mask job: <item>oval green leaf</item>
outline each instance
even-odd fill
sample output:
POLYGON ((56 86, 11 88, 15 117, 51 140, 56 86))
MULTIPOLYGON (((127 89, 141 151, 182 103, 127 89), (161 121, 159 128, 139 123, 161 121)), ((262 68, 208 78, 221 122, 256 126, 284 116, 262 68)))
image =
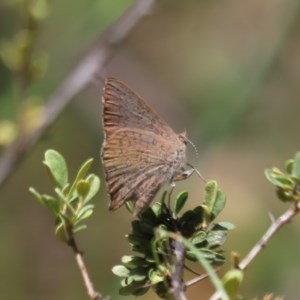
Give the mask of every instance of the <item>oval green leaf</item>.
POLYGON ((175 214, 178 215, 184 206, 188 198, 188 193, 185 191, 184 191, 180 193, 177 197, 175 201, 175 214))
POLYGON ((293 177, 295 177, 299 179, 300 179, 300 151, 298 152, 297 152, 294 158, 294 162, 292 168, 292 173, 293 177))
POLYGON ((117 265, 112 268, 112 272, 117 276, 122 277, 128 277, 130 274, 129 270, 125 267, 122 265, 117 265))
POLYGON ((65 160, 62 155, 58 152, 54 150, 50 149, 45 152, 45 159, 43 163, 47 166, 48 169, 55 184, 62 188, 68 183, 68 173, 67 166, 65 160))

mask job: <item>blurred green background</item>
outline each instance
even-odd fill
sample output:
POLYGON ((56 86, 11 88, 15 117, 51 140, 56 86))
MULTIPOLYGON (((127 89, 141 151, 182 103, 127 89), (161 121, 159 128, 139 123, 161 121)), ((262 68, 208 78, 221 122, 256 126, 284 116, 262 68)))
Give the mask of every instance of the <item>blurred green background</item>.
MULTIPOLYGON (((270 225, 268 211, 277 216, 287 208, 287 204, 280 203, 263 173, 265 168, 275 166, 282 168, 285 160, 292 157, 299 150, 300 106, 300 0, 238 1, 162 0, 140 21, 115 51, 105 70, 104 74, 119 77, 146 99, 149 104, 178 132, 186 129, 189 137, 199 149, 200 160, 196 163, 194 149, 189 149, 188 160, 197 166, 206 179, 216 179, 228 198, 227 206, 219 219, 233 222, 237 227, 230 234, 225 247, 226 255, 230 261, 230 251, 238 251, 243 258, 270 225)), ((88 299, 71 250, 56 241, 53 232, 53 216, 35 201, 27 189, 32 186, 45 193, 52 191, 42 160, 45 149, 57 149, 64 155, 73 174, 86 158, 94 157, 93 172, 103 177, 99 153, 103 138, 101 123, 101 103, 102 79, 98 79, 77 96, 0 189, 0 271, 0 299, 88 299)), ((35 51, 48 53, 49 63, 46 75, 30 86, 29 92, 45 99, 57 86, 105 29, 109 27, 134 2, 125 0, 112 1, 106 0, 90 1, 74 0, 70 1, 49 1, 50 15, 40 24, 35 51)), ((95 200, 96 212, 88 222, 88 229, 78 236, 79 247, 84 251, 84 256, 96 289, 104 295, 110 295, 115 299, 122 299, 118 296, 119 280, 111 272, 111 267, 119 263, 121 256, 131 253, 124 236, 129 231, 132 218, 123 207, 113 214, 107 210, 108 200, 104 182, 100 193, 95 200)), ((300 268, 298 257, 300 247, 299 224, 297 218, 275 236, 269 245, 254 261, 247 270, 241 293, 250 299, 272 292, 290 299, 298 299, 300 268)), ((0 62, 0 116, 2 120, 17 120, 18 100, 15 90, 17 78, 0 62)), ((20 11, 16 5, 4 0, 0 5, 0 29, 1 41, 9 39, 21 28, 20 11)), ((193 207, 202 200, 204 184, 196 176, 177 184, 177 191, 187 189, 190 193, 189 207, 193 207)), ((190 299, 207 299, 213 290, 207 280, 189 288, 187 294, 190 299)), ((142 299, 157 299, 152 292, 142 299)))

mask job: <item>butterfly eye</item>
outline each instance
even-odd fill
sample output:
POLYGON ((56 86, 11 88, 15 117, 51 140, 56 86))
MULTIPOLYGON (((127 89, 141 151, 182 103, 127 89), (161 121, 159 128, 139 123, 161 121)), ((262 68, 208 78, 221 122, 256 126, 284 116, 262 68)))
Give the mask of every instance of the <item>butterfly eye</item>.
POLYGON ((186 138, 182 138, 181 140, 185 146, 186 144, 187 146, 188 142, 186 138))
POLYGON ((190 142, 189 141, 187 137, 186 131, 181 132, 183 133, 178 134, 179 139, 183 142, 184 145, 186 145, 190 142))

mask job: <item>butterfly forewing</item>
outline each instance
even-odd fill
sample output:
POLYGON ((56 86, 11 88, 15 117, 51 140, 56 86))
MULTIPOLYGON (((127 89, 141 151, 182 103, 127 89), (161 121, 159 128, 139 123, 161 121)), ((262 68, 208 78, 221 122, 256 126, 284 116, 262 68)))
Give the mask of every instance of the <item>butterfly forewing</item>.
POLYGON ((103 121, 105 136, 102 151, 102 157, 107 185, 110 196, 110 209, 115 210, 129 200, 136 200, 135 207, 135 214, 140 214, 149 204, 162 184, 171 180, 178 170, 183 167, 185 159, 185 143, 155 112, 144 103, 145 102, 119 80, 112 78, 108 78, 105 84, 103 98, 103 121))
POLYGON ((103 97, 104 101, 103 116, 106 134, 109 134, 118 128, 142 128, 145 130, 151 131, 161 136, 172 139, 172 135, 177 136, 164 120, 157 115, 143 100, 126 85, 118 79, 112 78, 108 78, 105 83, 103 97))

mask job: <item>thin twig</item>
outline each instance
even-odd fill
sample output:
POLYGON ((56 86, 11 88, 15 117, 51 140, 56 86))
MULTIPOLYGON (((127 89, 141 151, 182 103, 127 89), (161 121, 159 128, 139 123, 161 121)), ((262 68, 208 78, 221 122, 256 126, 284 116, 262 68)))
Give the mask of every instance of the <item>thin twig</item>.
POLYGON ((10 146, 6 150, 3 154, 0 160, 0 186, 6 181, 18 165, 23 159, 26 153, 28 153, 63 110, 68 105, 75 95, 85 88, 98 74, 103 74, 105 65, 112 55, 112 51, 115 45, 119 43, 127 36, 130 31, 142 17, 150 12, 152 7, 156 1, 154 0, 136 0, 132 6, 107 30, 101 36, 95 44, 83 57, 75 67, 66 77, 57 89, 48 99, 45 108, 45 112, 44 119, 40 125, 32 132, 26 136, 21 136, 10 146))
POLYGON ((68 243, 71 248, 72 248, 80 271, 88 294, 91 300, 104 300, 104 299, 99 293, 95 291, 91 280, 88 273, 82 254, 79 250, 75 241, 74 237, 71 237, 68 243))
POLYGON ((200 276, 203 275, 198 272, 194 270, 186 265, 183 267, 188 271, 197 276, 200 276))
POLYGON ((187 287, 192 286, 192 285, 197 283, 209 277, 210 276, 206 273, 201 275, 200 275, 194 278, 193 278, 185 283, 186 288, 187 287))
MULTIPOLYGON (((204 274, 202 274, 186 282, 185 281, 185 286, 188 287, 201 281, 207 278, 208 277, 210 276, 206 273, 204 274)), ((216 268, 215 271, 216 273, 220 271, 220 268, 216 268)))
POLYGON ((289 223, 295 215, 299 213, 300 208, 300 204, 299 203, 295 203, 283 214, 276 220, 273 221, 269 228, 259 241, 256 244, 244 259, 240 262, 239 267, 239 269, 244 270, 247 268, 247 267, 260 251, 264 249, 271 238, 277 231, 287 223, 289 223))
MULTIPOLYGON (((294 203, 288 210, 275 220, 273 220, 270 226, 263 236, 261 238, 250 251, 246 257, 239 263, 239 269, 241 270, 245 270, 252 261, 267 245, 270 240, 275 234, 280 229, 286 224, 290 222, 292 220, 294 216, 298 214, 300 210, 300 203, 294 203)), ((220 298, 219 293, 217 292, 209 299, 212 300, 216 300, 220 298)))

